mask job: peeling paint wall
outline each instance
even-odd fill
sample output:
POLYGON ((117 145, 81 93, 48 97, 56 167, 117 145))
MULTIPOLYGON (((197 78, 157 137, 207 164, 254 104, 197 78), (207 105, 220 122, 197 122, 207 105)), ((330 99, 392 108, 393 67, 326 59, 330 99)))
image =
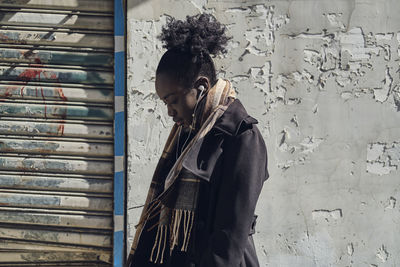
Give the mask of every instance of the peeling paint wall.
POLYGON ((259 120, 259 126, 269 150, 269 168, 271 177, 265 184, 257 209, 259 217, 255 241, 261 266, 400 266, 400 208, 396 203, 400 196, 400 21, 398 15, 400 11, 400 0, 362 0, 256 1, 174 0, 154 1, 128 1, 128 133, 129 137, 128 182, 128 243, 132 242, 135 225, 145 198, 152 174, 172 123, 162 103, 157 99, 154 88, 154 73, 159 59, 164 51, 156 37, 169 15, 180 18, 202 12, 212 13, 227 26, 233 38, 228 45, 229 53, 216 59, 220 77, 231 79, 249 113, 259 120))

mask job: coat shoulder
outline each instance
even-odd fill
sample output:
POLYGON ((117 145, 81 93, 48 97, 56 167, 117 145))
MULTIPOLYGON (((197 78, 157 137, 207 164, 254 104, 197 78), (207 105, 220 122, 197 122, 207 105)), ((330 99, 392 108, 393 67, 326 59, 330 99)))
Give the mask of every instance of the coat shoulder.
POLYGON ((232 102, 224 113, 216 122, 213 128, 218 131, 220 131, 231 136, 237 136, 241 134, 245 131, 249 129, 253 128, 253 125, 259 122, 254 118, 249 115, 240 101, 240 100, 236 99, 233 103, 232 102))

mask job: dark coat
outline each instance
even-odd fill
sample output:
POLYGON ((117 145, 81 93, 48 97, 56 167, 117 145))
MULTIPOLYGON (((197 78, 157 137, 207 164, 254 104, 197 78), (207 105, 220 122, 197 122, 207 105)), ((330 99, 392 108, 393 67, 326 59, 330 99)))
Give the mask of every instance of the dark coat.
MULTIPOLYGON (((174 251, 168 262, 161 265, 167 267, 258 267, 259 265, 252 236, 254 232, 255 220, 254 210, 264 182, 268 178, 267 163, 267 150, 262 137, 256 125, 257 121, 249 116, 239 100, 235 100, 217 121, 211 131, 194 145, 182 165, 202 179, 200 193, 199 206, 197 210, 194 229, 192 233, 190 245, 187 253, 174 251)), ((135 253, 134 267, 160 266, 146 263, 149 257, 138 250, 139 254, 135 253), (147 256, 140 261, 140 255, 147 256)))

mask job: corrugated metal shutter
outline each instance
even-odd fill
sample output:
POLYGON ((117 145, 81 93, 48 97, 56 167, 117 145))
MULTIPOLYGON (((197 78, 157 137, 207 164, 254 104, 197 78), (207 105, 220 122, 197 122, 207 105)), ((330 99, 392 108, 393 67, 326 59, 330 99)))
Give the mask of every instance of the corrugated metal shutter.
POLYGON ((113 0, 0 0, 0 219, 0 266, 109 266, 112 258, 113 212, 113 100, 113 61, 114 47, 113 24, 113 0))

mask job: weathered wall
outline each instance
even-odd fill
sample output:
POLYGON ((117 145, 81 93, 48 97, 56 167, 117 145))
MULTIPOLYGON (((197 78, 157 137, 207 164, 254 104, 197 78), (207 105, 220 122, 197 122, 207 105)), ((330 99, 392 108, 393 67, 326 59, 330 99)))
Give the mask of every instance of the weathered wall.
POLYGON ((180 18, 200 12, 210 12, 227 25, 232 36, 227 55, 216 59, 221 76, 231 80, 249 113, 259 120, 259 127, 265 138, 269 151, 270 178, 265 184, 257 209, 259 219, 255 241, 261 266, 400 266, 400 208, 396 203, 400 198, 399 170, 400 166, 400 45, 400 0, 361 0, 255 1, 173 0, 155 1, 128 2, 128 69, 129 199, 128 206, 129 240, 131 243, 136 222, 147 191, 151 176, 172 123, 154 90, 154 72, 163 50, 156 36, 169 15, 180 18))

